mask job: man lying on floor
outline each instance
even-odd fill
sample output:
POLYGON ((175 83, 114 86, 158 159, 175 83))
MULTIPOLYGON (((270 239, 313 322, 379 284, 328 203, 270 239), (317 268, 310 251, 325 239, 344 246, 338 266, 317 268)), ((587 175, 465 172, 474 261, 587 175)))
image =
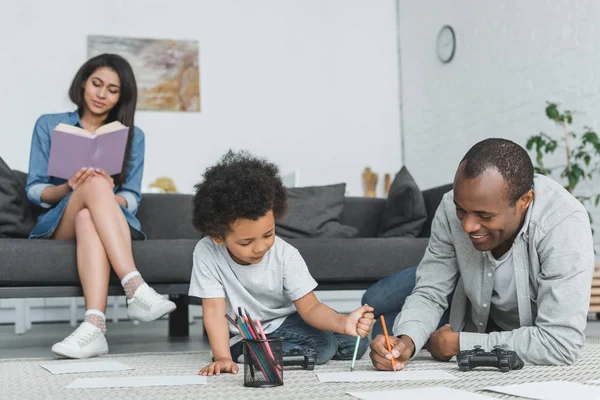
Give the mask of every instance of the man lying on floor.
POLYGON ((403 270, 377 283, 365 293, 362 301, 374 307, 376 317, 384 313, 388 321, 393 321, 392 354, 387 351, 383 335, 378 335, 371 344, 371 358, 374 366, 381 370, 390 370, 392 355, 401 369, 424 345, 437 360, 448 361, 461 350, 470 350, 478 344, 487 352, 497 345, 513 350, 527 363, 545 365, 563 365, 575 362, 584 343, 594 263, 593 241, 588 215, 583 205, 558 183, 545 176, 535 175, 530 158, 521 146, 505 139, 487 139, 472 147, 458 166, 454 182, 454 190, 445 195, 436 213, 427 250, 418 268, 403 270))

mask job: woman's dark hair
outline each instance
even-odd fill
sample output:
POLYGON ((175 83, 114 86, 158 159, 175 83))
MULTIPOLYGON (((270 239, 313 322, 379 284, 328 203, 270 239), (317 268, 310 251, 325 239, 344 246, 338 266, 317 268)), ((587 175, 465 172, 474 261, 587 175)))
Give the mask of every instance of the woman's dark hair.
POLYGON ((287 194, 280 177, 278 167, 274 164, 243 151, 237 153, 230 150, 217 164, 207 169, 203 175, 203 181, 195 186, 196 193, 193 200, 193 225, 205 235, 222 238, 231 231, 231 224, 240 218, 256 220, 264 216, 272 209, 275 219, 279 219, 287 209, 287 194))
POLYGON ((115 177, 115 184, 118 185, 125 182, 127 170, 127 164, 129 157, 131 144, 134 133, 134 117, 137 100, 137 85, 133 71, 129 63, 121 56, 114 54, 101 54, 90 59, 80 67, 73 80, 69 90, 69 96, 72 102, 77 105, 79 114, 81 117, 84 107, 84 87, 87 80, 93 72, 102 67, 107 67, 115 71, 121 80, 119 100, 115 107, 110 111, 105 123, 118 121, 129 128, 129 131, 122 171, 119 175, 115 177))

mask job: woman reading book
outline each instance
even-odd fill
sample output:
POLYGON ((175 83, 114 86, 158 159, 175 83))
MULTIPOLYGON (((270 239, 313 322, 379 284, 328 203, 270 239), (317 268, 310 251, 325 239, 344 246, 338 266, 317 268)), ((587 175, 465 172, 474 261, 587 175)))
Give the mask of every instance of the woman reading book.
POLYGON ((141 184, 144 162, 144 133, 133 124, 137 97, 137 88, 134 74, 128 62, 118 55, 102 54, 87 61, 78 71, 69 90, 69 97, 77 107, 76 111, 67 113, 43 115, 36 122, 32 139, 28 179, 26 188, 29 201, 42 207, 43 211, 29 237, 58 240, 75 240, 77 247, 77 268, 84 294, 86 311, 84 321, 69 337, 51 347, 54 353, 68 358, 87 358, 107 353, 105 315, 111 266, 121 281, 127 298, 127 313, 132 320, 151 321, 175 310, 175 304, 162 297, 146 284, 136 268, 132 253, 132 240, 146 239, 135 216, 141 197, 141 184), (117 120, 129 129, 121 173, 111 176, 101 169, 83 167, 67 180, 48 175, 48 169, 52 132, 59 123, 75 126, 94 134, 102 126, 117 120))

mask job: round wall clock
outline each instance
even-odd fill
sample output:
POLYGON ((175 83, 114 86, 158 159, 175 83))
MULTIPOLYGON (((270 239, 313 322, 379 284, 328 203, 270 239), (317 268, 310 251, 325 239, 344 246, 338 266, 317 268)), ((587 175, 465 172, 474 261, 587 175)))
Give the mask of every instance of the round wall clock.
POLYGON ((437 36, 436 44, 437 54, 440 60, 444 63, 449 63, 453 58, 455 53, 456 47, 456 36, 454 31, 452 27, 448 25, 444 25, 441 29, 437 36))

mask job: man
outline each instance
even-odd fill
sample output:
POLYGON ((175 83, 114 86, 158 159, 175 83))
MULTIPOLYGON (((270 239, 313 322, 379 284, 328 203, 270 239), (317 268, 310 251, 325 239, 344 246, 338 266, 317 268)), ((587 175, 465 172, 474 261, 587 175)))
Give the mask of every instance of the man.
POLYGON ((416 285, 409 297, 404 289, 386 299, 369 299, 383 288, 390 294, 401 277, 410 277, 411 271, 403 271, 378 283, 365 294, 364 300, 378 311, 389 309, 383 301, 390 303, 404 303, 394 323, 391 355, 387 350, 383 335, 378 335, 372 342, 370 355, 374 366, 381 370, 390 370, 392 355, 400 369, 425 345, 435 359, 448 361, 461 350, 471 350, 476 344, 488 351, 496 345, 505 345, 507 349, 514 350, 527 364, 558 365, 572 364, 577 358, 584 341, 594 262, 593 240, 587 212, 581 203, 556 182, 544 176, 534 175, 531 161, 525 150, 514 142, 502 139, 488 139, 478 143, 469 150, 459 165, 454 182, 454 190, 445 195, 435 215, 428 247, 424 257, 416 271, 416 285), (437 329, 453 292, 448 325, 437 329))

